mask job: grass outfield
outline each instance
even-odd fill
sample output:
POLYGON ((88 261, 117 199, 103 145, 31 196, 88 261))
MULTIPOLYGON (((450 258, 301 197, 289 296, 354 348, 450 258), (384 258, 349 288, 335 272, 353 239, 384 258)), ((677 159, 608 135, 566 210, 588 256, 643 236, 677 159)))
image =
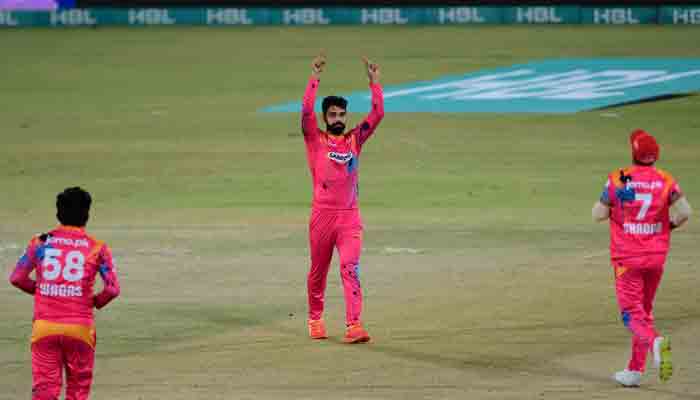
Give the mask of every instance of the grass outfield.
MULTIPOLYGON (((122 280, 122 297, 98 315, 98 345, 93 399, 465 399, 700 399, 700 281, 697 265, 700 225, 695 221, 676 234, 656 307, 657 325, 673 337, 676 374, 669 384, 659 384, 650 373, 639 390, 620 390, 608 377, 627 363, 629 335, 618 319, 607 252, 607 226, 590 223, 590 210, 609 171, 628 162, 627 133, 640 126, 657 135, 662 147, 660 166, 676 175, 692 204, 700 208, 698 96, 569 115, 389 114, 363 152, 361 201, 366 230, 362 263, 366 325, 375 342, 365 346, 342 346, 343 304, 336 258, 329 279, 326 316, 331 340, 317 343, 306 339, 305 277, 308 267, 306 232, 311 191, 297 114, 259 114, 260 107, 302 97, 311 58, 321 46, 328 50, 329 62, 319 95, 365 88, 360 56, 365 54, 382 65, 384 86, 546 58, 569 57, 700 57, 697 27, 529 27, 359 28, 203 28, 4 30, 0 33, 0 263, 6 276, 32 234, 54 226, 54 194, 70 185, 84 185, 95 197, 90 232, 112 245, 122 280)), ((28 344, 32 300, 7 284, 0 285, 0 399, 28 398, 31 384, 28 344)))

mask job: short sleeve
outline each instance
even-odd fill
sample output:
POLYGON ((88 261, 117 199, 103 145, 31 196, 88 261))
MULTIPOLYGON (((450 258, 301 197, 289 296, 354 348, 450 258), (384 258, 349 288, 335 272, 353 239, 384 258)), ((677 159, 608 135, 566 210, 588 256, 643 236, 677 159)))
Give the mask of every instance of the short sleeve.
POLYGON ((609 206, 612 204, 611 199, 610 192, 611 180, 608 178, 601 193, 599 200, 601 203, 609 206))

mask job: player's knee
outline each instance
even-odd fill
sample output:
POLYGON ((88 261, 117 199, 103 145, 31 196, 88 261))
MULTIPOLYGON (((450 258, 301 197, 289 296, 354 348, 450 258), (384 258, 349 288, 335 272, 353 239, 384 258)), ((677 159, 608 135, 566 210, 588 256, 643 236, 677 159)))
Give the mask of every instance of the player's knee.
POLYGON ((89 386, 92 380, 93 376, 93 372, 92 368, 86 368, 76 373, 75 380, 76 378, 76 385, 79 386, 83 387, 85 386, 89 386))
POLYGON ((360 266, 358 262, 354 262, 341 263, 341 274, 344 280, 348 279, 349 280, 353 280, 359 282, 360 278, 360 266))
POLYGON ((43 383, 35 385, 32 389, 32 400, 58 400, 60 393, 61 388, 60 384, 48 383, 43 383))
POLYGON ((625 327, 632 331, 636 335, 638 335, 640 340, 645 341, 653 340, 653 334, 648 329, 647 314, 639 310, 626 310, 621 313, 621 320, 625 327))
POLYGON ((627 311, 623 311, 621 314, 621 318, 622 322, 625 327, 630 328, 631 321, 632 319, 632 315, 631 313, 627 311))
POLYGON ((307 282, 310 284, 319 284, 325 281, 325 276, 320 274, 308 274, 307 277, 307 282))
POLYGON ((88 394, 90 390, 92 379, 92 371, 91 370, 87 371, 82 371, 74 375, 68 382, 66 390, 66 400, 70 400, 74 399, 79 400, 86 399, 88 394))
POLYGON ((638 307, 634 307, 627 309, 623 310, 621 314, 621 320, 624 326, 631 329, 631 325, 637 321, 644 321, 646 317, 646 313, 644 313, 642 309, 638 307))

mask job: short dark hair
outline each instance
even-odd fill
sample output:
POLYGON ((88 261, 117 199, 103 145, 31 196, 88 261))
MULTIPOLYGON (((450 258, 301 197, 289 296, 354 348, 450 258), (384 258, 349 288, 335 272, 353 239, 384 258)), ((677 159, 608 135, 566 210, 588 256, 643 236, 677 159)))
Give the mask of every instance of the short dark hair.
POLYGON ((62 225, 81 227, 85 226, 89 218, 89 212, 92 200, 91 195, 86 191, 79 187, 71 187, 58 194, 56 198, 57 218, 62 225))
POLYGON ((328 96, 323 99, 322 104, 322 109, 324 117, 328 110, 332 106, 336 106, 345 110, 346 111, 348 102, 345 98, 338 96, 328 96))

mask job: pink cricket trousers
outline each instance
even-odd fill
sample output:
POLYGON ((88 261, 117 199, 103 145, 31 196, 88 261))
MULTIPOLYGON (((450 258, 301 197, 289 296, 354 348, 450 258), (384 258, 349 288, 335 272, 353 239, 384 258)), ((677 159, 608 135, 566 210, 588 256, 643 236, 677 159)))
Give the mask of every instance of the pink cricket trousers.
POLYGON ((348 326, 361 321, 362 301, 362 293, 359 274, 359 262, 362 246, 362 235, 363 227, 359 210, 325 210, 313 209, 311 215, 309 226, 309 236, 311 259, 311 266, 307 281, 309 312, 309 319, 316 320, 322 318, 327 278, 334 248, 337 248, 340 258, 340 273, 343 286, 346 310, 346 322, 348 326))
POLYGON ((621 259, 614 261, 616 292, 623 323, 632 333, 632 353, 627 369, 634 371, 644 372, 646 364, 647 355, 652 349, 651 347, 655 338, 660 336, 654 326, 653 307, 654 299, 662 277, 664 269, 665 255, 621 259))
POLYGON ((67 384, 65 400, 88 400, 93 375, 94 357, 94 349, 83 340, 63 335, 51 335, 40 339, 31 345, 32 369, 33 380, 32 393, 32 400, 58 400, 61 392, 63 373, 65 367, 67 384))

